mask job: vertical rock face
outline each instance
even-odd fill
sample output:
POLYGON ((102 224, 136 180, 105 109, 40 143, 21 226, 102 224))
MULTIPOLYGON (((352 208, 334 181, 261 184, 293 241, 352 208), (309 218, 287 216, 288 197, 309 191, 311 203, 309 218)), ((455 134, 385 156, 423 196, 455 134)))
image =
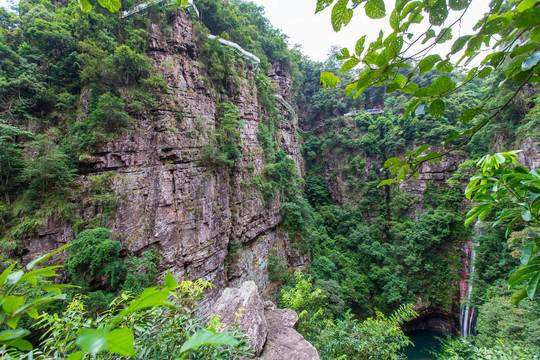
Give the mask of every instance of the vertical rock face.
MULTIPOLYGON (((104 211, 99 204, 85 199, 93 177, 109 172, 113 173, 110 191, 116 195, 117 201, 114 211, 107 215, 108 225, 117 240, 121 240, 127 253, 136 253, 156 247, 162 256, 161 269, 170 269, 177 277, 202 278, 217 285, 217 292, 221 291, 227 282, 239 283, 252 278, 263 291, 269 284, 266 267, 270 249, 283 259, 300 266, 307 260, 291 248, 287 233, 280 230, 280 204, 278 200, 265 206, 258 191, 250 179, 264 167, 263 152, 257 140, 258 127, 264 112, 258 101, 253 70, 249 64, 238 69, 241 74, 240 86, 226 95, 238 108, 243 121, 241 130, 242 156, 234 168, 212 168, 201 163, 201 148, 212 142, 216 127, 216 96, 207 77, 206 69, 200 59, 197 35, 186 13, 180 10, 167 18, 172 29, 166 37, 155 24, 149 40, 149 56, 153 58, 167 85, 167 92, 161 96, 161 103, 158 109, 137 119, 136 126, 137 130, 101 147, 86 164, 86 175, 81 177, 83 192, 77 213, 87 222, 104 211), (225 270, 226 260, 230 270, 225 270)), ((71 224, 50 224, 29 246, 29 252, 34 257, 73 239, 71 224)), ((300 167, 301 159, 295 129, 290 124, 289 113, 283 111, 285 119, 280 127, 281 147, 300 167)), ((274 75, 278 84, 287 84, 287 80, 274 75)))

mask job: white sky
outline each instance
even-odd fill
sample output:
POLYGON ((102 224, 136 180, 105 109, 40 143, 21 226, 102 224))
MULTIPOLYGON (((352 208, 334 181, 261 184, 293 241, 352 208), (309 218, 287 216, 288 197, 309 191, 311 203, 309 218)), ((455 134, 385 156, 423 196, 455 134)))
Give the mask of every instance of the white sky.
MULTIPOLYGON (((381 28, 387 36, 390 32, 390 27, 387 19, 372 20, 366 16, 362 6, 357 9, 349 25, 343 28, 337 34, 332 28, 330 19, 331 13, 331 6, 315 15, 316 0, 251 0, 256 4, 264 6, 266 16, 274 26, 289 36, 289 44, 293 47, 295 43, 301 45, 304 53, 314 60, 323 61, 327 58, 329 48, 333 45, 354 49, 356 42, 361 36, 366 35, 366 44, 376 39, 381 28)), ((471 5, 461 24, 461 36, 469 33, 478 20, 488 8, 489 0, 472 0, 471 5)), ((388 14, 395 4, 395 0, 385 0, 388 14)), ((446 23, 450 24, 453 20, 449 17, 446 23)), ((458 33, 454 32, 454 39, 458 38, 458 33)), ((448 41, 448 47, 453 42, 448 41)), ((449 47, 444 50, 445 55, 449 47)))
MULTIPOLYGON (((251 0, 257 4, 264 6, 266 16, 275 28, 279 29, 289 37, 289 43, 291 47, 297 44, 301 45, 304 54, 317 61, 324 61, 328 56, 328 50, 333 44, 354 49, 357 40, 363 35, 367 35, 366 43, 375 40, 378 34, 379 30, 383 29, 387 35, 390 31, 387 19, 372 20, 368 18, 360 6, 355 12, 350 24, 337 33, 332 28, 330 20, 331 7, 315 15, 316 0, 251 0)), ((470 8, 462 23, 460 36, 468 34, 476 22, 487 9, 488 0, 473 0, 470 8)), ((393 7, 395 0, 385 0, 387 7, 387 11, 393 7)), ((7 6, 9 0, 0 0, 0 6, 7 6)), ((454 40, 459 35, 454 32, 454 40)), ((445 49, 441 54, 445 54, 449 49, 445 49)), ((448 46, 453 42, 449 41, 448 46)), ((451 22, 450 18, 447 23, 451 22)))

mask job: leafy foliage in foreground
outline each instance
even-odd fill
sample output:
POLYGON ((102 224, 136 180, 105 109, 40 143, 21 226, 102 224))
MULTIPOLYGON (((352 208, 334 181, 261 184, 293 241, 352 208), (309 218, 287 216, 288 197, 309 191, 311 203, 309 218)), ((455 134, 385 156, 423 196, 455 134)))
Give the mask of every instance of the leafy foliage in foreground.
POLYGON ((322 304, 325 302, 322 290, 315 288, 311 282, 311 278, 299 273, 295 273, 295 286, 287 290, 282 291, 281 298, 283 305, 298 312, 300 319, 298 330, 304 337, 316 347, 322 359, 377 359, 386 360, 401 359, 399 351, 410 344, 410 340, 405 336, 401 328, 404 323, 415 318, 418 314, 412 309, 412 305, 402 306, 387 317, 378 311, 375 317, 360 321, 348 310, 341 318, 334 318, 322 304))
POLYGON ((12 272, 14 265, 6 269, 0 276, 0 320, 12 329, 0 331, 0 354, 2 358, 27 359, 39 359, 58 358, 81 359, 89 357, 95 359, 115 359, 121 356, 145 359, 149 358, 160 359, 176 358, 181 359, 232 359, 252 354, 243 335, 234 329, 229 329, 234 335, 223 331, 222 325, 215 319, 205 328, 203 319, 195 317, 194 313, 205 289, 214 285, 198 279, 196 282, 184 281, 179 285, 170 272, 165 275, 165 288, 146 288, 137 298, 124 293, 112 303, 110 308, 96 318, 92 318, 87 315, 81 295, 76 296, 61 315, 45 313, 39 315, 38 309, 53 301, 66 298, 61 289, 69 285, 40 285, 39 288, 47 293, 35 299, 29 299, 25 296, 14 295, 17 289, 24 281, 37 288, 37 277, 48 277, 57 276, 55 270, 63 266, 58 265, 34 270, 35 265, 65 249, 67 245, 57 251, 30 262, 24 270, 12 272), (32 350, 32 344, 23 338, 30 334, 29 330, 17 328, 20 318, 24 313, 40 321, 36 325, 44 330, 43 340, 40 349, 32 350))
POLYGON ((495 206, 502 207, 503 211, 498 213, 492 226, 494 227, 502 223, 507 223, 505 237, 510 236, 517 222, 522 220, 526 228, 533 229, 526 238, 514 238, 514 241, 521 241, 524 247, 521 257, 521 266, 508 280, 511 289, 525 282, 525 287, 517 291, 512 298, 512 303, 517 304, 527 295, 532 300, 536 293, 540 279, 540 234, 538 230, 540 226, 540 169, 535 169, 530 171, 522 165, 516 165, 517 152, 505 152, 492 155, 486 155, 478 161, 477 165, 481 170, 481 174, 472 177, 465 191, 467 198, 480 202, 467 213, 465 225, 469 225, 477 219, 484 220, 495 206))

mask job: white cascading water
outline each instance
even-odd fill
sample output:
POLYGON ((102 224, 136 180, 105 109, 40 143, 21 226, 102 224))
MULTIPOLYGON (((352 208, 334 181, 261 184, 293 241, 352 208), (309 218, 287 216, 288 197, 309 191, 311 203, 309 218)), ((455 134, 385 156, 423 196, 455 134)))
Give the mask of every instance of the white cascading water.
POLYGON ((460 281, 460 299, 461 303, 460 310, 460 330, 462 338, 468 337, 472 334, 475 308, 470 305, 470 301, 472 292, 472 281, 475 270, 474 260, 475 262, 475 248, 478 244, 478 239, 481 234, 482 236, 481 222, 479 219, 474 226, 474 235, 472 239, 466 243, 463 249, 466 255, 466 259, 464 264, 465 270, 460 281))

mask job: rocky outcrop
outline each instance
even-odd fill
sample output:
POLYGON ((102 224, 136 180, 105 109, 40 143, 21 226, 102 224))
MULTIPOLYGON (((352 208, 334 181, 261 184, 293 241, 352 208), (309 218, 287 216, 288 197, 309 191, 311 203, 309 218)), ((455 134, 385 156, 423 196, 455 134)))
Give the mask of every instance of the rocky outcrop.
MULTIPOLYGON (((138 113, 134 130, 104 145, 85 159, 84 174, 80 179, 81 195, 73 200, 76 210, 75 218, 87 222, 100 216, 102 226, 108 227, 123 244, 124 252, 138 254, 152 248, 158 249, 162 259, 160 269, 170 269, 177 278, 204 279, 217 285, 214 295, 219 294, 229 282, 237 284, 252 278, 263 291, 269 284, 266 267, 270 249, 282 259, 301 267, 308 259, 290 246, 288 234, 278 229, 281 220, 279 199, 266 205, 252 180, 254 175, 261 172, 264 165, 263 151, 257 139, 258 128, 264 116, 264 110, 258 99, 254 70, 249 63, 236 69, 241 76, 237 89, 227 91, 227 98, 237 106, 243 121, 241 132, 242 156, 232 168, 217 168, 201 162, 201 151, 204 146, 212 143, 217 124, 216 109, 220 96, 213 88, 200 54, 198 36, 191 21, 182 9, 168 15, 169 31, 164 32, 156 25, 152 26, 148 41, 149 55, 164 78, 166 86, 157 109, 142 115, 138 113), (112 173, 109 192, 115 195, 114 210, 108 210, 98 201, 91 200, 93 182, 97 177, 112 173), (230 270, 225 270, 226 261, 230 270)), ((51 223, 40 232, 40 237, 29 242, 26 260, 52 250, 73 239, 72 223, 51 223)), ((302 162, 295 130, 288 112, 283 111, 284 120, 279 127, 280 147, 301 167, 302 162)), ((286 86, 291 79, 282 79, 286 74, 273 72, 273 77, 277 84, 286 86)), ((81 98, 81 110, 83 114, 90 95, 85 90, 81 98)))
POLYGON ((260 358, 262 360, 280 360, 284 359, 307 360, 319 360, 320 358, 316 349, 299 334, 294 328, 298 322, 298 315, 293 310, 287 309, 277 309, 275 305, 271 302, 267 301, 264 305, 266 318, 268 329, 268 334, 263 353, 260 358))
POLYGON ((252 281, 245 281, 240 288, 226 288, 212 309, 212 314, 218 316, 221 323, 228 325, 238 325, 245 333, 249 338, 250 346, 254 349, 257 356, 261 355, 267 336, 267 327, 265 317, 265 311, 263 305, 259 296, 256 284, 252 281))
POLYGON ((227 288, 212 308, 211 314, 219 317, 221 322, 227 326, 237 325, 249 338, 250 344, 255 351, 257 359, 272 360, 281 360, 285 359, 296 360, 321 360, 315 348, 300 335, 294 328, 298 322, 298 315, 291 309, 277 309, 273 303, 268 301, 263 304, 259 296, 255 282, 247 281, 239 288, 227 288))

